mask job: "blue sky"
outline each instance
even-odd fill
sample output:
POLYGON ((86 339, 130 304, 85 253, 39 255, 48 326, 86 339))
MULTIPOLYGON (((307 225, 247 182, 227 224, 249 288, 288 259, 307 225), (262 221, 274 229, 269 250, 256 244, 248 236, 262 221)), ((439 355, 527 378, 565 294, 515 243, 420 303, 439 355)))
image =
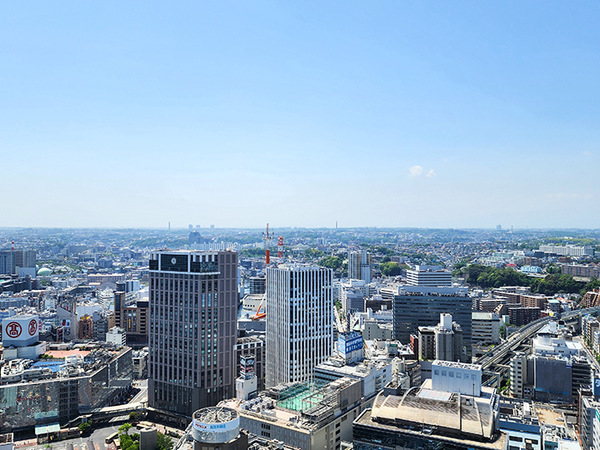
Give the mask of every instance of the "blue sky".
POLYGON ((597 173, 600 160, 600 30, 597 26, 600 2, 402 2, 226 2, 78 2, 4 2, 0 7, 0 139, 2 207, 0 226, 68 226, 161 227, 194 224, 230 227, 295 226, 304 227, 339 226, 508 227, 599 227, 597 173))

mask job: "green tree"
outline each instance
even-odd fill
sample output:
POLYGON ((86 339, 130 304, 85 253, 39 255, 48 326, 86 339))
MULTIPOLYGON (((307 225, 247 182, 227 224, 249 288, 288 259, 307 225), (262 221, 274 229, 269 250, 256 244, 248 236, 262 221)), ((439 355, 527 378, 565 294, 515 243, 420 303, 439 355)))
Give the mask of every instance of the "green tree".
POLYGON ((310 249, 305 250, 304 255, 310 258, 320 258, 325 256, 325 252, 322 251, 317 249, 310 248, 310 249))
POLYGON ((132 422, 138 422, 142 419, 143 415, 142 412, 138 411, 131 411, 129 415, 129 420, 132 422))
POLYGON ((337 270, 341 269, 344 261, 342 257, 334 256, 330 256, 320 259, 318 263, 318 264, 323 267, 330 268, 330 269, 337 270))
POLYGON ((387 262, 380 264, 380 269, 382 274, 386 276, 396 276, 401 274, 402 272, 402 268, 399 264, 389 261, 391 262, 387 262))
POLYGON ((125 423, 121 427, 120 426, 118 430, 120 434, 124 434, 123 433, 128 435, 129 430, 132 428, 132 424, 130 423, 125 423))
POLYGON ((171 450, 173 447, 173 442, 169 437, 162 433, 158 432, 157 435, 157 450, 171 450))

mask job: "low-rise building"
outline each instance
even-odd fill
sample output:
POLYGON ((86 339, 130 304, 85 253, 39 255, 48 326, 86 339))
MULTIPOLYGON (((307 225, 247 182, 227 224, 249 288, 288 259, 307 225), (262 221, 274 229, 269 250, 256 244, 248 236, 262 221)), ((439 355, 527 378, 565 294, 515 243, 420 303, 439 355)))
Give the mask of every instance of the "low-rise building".
POLYGON ((517 401, 509 404, 503 403, 500 404, 499 429, 503 432, 507 434, 509 449, 514 450, 543 450, 541 439, 541 427, 537 416, 531 403, 517 401))

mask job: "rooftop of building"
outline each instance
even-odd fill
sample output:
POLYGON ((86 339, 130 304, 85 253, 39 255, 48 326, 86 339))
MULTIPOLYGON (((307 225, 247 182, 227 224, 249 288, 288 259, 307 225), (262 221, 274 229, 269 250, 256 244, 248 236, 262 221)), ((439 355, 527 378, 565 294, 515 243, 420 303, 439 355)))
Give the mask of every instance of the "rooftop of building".
POLYGON ((331 270, 326 268, 318 266, 319 265, 308 263, 304 263, 294 262, 292 263, 287 263, 279 264, 275 267, 270 267, 267 269, 274 269, 290 271, 318 270, 331 270))
POLYGON ((402 285, 398 287, 396 295, 401 296, 420 296, 443 297, 468 297, 468 288, 464 287, 438 286, 440 287, 419 286, 402 285))
POLYGON ((36 361, 19 358, 11 360, 5 362, 0 371, 1 385, 25 383, 40 382, 56 378, 71 378, 90 374, 104 367, 108 362, 130 350, 129 346, 114 350, 111 346, 99 347, 89 350, 52 350, 45 352, 47 356, 36 361))
POLYGON ((332 416, 335 410, 339 408, 339 394, 342 390, 360 382, 360 381, 344 377, 329 383, 314 381, 276 386, 265 391, 257 398, 241 402, 235 399, 222 401, 219 406, 235 409, 242 416, 254 417, 260 420, 276 423, 280 426, 293 428, 308 433, 322 426, 321 420, 332 416))
POLYGON ((474 370, 481 371, 483 366, 476 364, 472 364, 459 362, 439 360, 435 360, 432 364, 434 365, 453 368, 458 368, 468 370, 474 370))
POLYGON ((493 312, 489 312, 473 311, 472 314, 472 320, 487 320, 485 321, 491 320, 498 321, 501 319, 500 318, 498 314, 493 312))
POLYGON ((451 437, 444 433, 444 431, 432 426, 425 422, 415 422, 411 425, 407 424, 403 425, 377 421, 372 415, 374 409, 365 409, 354 422, 355 424, 396 432, 402 431, 404 434, 416 436, 416 438, 429 439, 433 437, 440 441, 446 442, 450 445, 454 445, 462 447, 467 446, 475 448, 495 449, 504 450, 507 446, 507 435, 504 433, 496 433, 494 440, 488 442, 479 440, 471 439, 467 436, 451 437))
POLYGON ((537 414, 540 423, 547 425, 556 426, 564 426, 564 418, 562 414, 555 409, 545 405, 538 403, 535 406, 535 410, 537 414))
POLYGON ((362 361, 354 363, 346 363, 343 358, 332 357, 317 366, 317 369, 324 370, 330 370, 334 372, 352 377, 358 378, 366 376, 374 370, 378 370, 388 366, 391 364, 391 360, 387 358, 383 360, 379 359, 365 359, 362 361))

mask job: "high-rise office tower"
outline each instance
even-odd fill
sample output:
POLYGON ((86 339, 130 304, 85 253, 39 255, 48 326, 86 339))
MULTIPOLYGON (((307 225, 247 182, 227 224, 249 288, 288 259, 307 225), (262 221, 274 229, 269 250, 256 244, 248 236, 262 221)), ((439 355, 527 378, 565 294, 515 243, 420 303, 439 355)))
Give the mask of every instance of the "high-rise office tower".
POLYGON ((15 270, 14 251, 10 250, 2 250, 0 253, 0 274, 14 274, 15 270))
POLYGON ((311 378, 315 367, 332 354, 333 330, 332 270, 316 266, 296 264, 286 264, 267 269, 266 305, 267 305, 266 328, 266 386, 270 387, 281 383, 306 381, 311 378))
POLYGON ((371 255, 365 250, 361 251, 351 252, 348 253, 348 278, 353 279, 358 279, 363 280, 370 284, 372 271, 371 260, 371 255))
MULTIPOLYGON (((22 268, 36 268, 36 250, 2 250, 0 253, 0 274, 17 274, 17 267, 22 268)), ((35 270, 32 275, 35 276, 35 270)))
POLYGON ((470 360, 471 354, 472 316, 472 300, 468 295, 467 288, 439 287, 401 286, 393 299, 393 330, 394 338, 404 343, 409 343, 410 335, 418 330, 418 327, 432 327, 437 325, 441 314, 449 313, 462 330, 464 354, 460 359, 470 360))
POLYGON ((193 412, 203 407, 215 405, 224 398, 234 398, 235 368, 234 346, 236 342, 237 306, 238 299, 237 284, 237 253, 229 251, 166 251, 152 253, 149 261, 150 277, 149 390, 149 403, 153 407, 191 416, 193 412))

